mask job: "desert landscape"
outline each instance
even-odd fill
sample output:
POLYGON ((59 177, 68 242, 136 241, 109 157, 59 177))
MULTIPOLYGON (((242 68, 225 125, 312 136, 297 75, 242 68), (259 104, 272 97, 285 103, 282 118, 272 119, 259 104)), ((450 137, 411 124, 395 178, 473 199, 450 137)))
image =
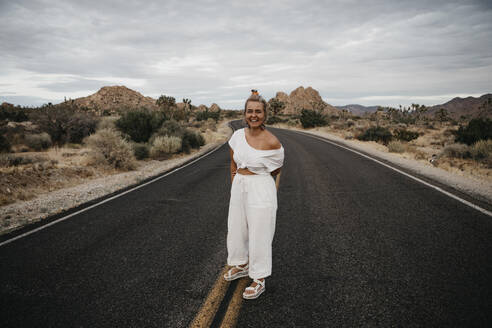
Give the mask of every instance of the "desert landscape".
MULTIPOLYGON (((226 122, 242 118, 242 109, 226 110, 213 103, 209 108, 204 105, 194 106, 188 98, 177 104, 173 97, 163 95, 157 99, 146 97, 135 91, 122 86, 102 87, 97 93, 86 97, 65 101, 56 105, 48 104, 38 108, 27 108, 5 103, 1 105, 1 118, 0 191, 1 230, 5 232, 63 211, 79 203, 68 203, 62 199, 39 205, 35 200, 58 191, 81 186, 80 190, 86 190, 90 181, 106 181, 106 177, 117 176, 125 172, 142 172, 137 178, 131 175, 116 187, 107 189, 108 193, 159 173, 159 167, 169 168, 170 163, 176 163, 199 152, 200 148, 210 149, 225 142, 232 132, 226 122)), ((323 101, 317 90, 301 86, 287 94, 279 91, 269 102, 267 125, 280 128, 308 131, 320 135, 340 138, 364 149, 388 153, 432 167, 436 167, 456 175, 490 184, 492 180, 492 94, 486 94, 479 98, 454 99, 444 104, 430 107, 414 104, 409 108, 365 107, 361 105, 333 106, 323 101)))

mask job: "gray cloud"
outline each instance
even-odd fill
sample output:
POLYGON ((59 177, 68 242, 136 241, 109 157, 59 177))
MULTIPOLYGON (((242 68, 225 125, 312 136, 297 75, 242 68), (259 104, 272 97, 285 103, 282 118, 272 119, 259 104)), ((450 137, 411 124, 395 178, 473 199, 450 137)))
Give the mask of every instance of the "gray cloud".
POLYGON ((319 90, 322 96, 335 104, 354 103, 393 105, 414 102, 416 97, 432 104, 449 95, 490 93, 492 70, 492 23, 489 18, 492 10, 489 1, 413 1, 373 1, 365 6, 359 1, 206 1, 52 1, 31 1, 0 2, 0 58, 3 67, 0 73, 0 95, 14 92, 23 99, 48 99, 53 102, 88 94, 105 85, 123 84, 149 96, 168 94, 177 98, 191 97, 194 103, 216 103, 225 107, 241 107, 251 88, 256 87, 267 97, 273 97, 276 91, 289 92, 300 85, 311 86, 319 90))

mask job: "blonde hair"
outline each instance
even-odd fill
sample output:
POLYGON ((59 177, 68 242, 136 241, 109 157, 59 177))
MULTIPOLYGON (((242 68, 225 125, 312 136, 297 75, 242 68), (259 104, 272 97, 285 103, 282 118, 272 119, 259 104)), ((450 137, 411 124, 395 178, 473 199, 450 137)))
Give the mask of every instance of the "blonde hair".
MULTIPOLYGON (((265 130, 265 123, 267 119, 268 112, 267 110, 268 104, 264 98, 259 94, 257 90, 254 89, 250 91, 252 92, 252 93, 246 101, 244 107, 244 115, 246 114, 247 106, 248 102, 252 101, 259 102, 263 104, 264 116, 264 120, 261 125, 260 127, 265 130)), ((246 120, 245 121, 248 126, 249 129, 250 127, 246 120)))

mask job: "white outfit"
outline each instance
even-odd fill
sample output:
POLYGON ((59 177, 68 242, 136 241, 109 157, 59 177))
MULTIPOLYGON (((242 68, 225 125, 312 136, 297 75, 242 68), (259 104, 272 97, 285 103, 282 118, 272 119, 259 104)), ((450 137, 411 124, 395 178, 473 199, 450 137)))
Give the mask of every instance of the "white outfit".
POLYGON ((277 205, 277 192, 274 180, 270 173, 276 169, 283 166, 284 156, 284 148, 269 150, 258 150, 248 144, 245 134, 245 127, 234 132, 229 141, 230 146, 234 152, 233 158, 238 168, 247 168, 256 175, 235 174, 232 184, 228 218, 228 225, 227 244, 228 256, 227 261, 228 265, 241 265, 249 262, 249 276, 254 279, 264 278, 271 275, 272 265, 272 244, 275 228, 277 205))

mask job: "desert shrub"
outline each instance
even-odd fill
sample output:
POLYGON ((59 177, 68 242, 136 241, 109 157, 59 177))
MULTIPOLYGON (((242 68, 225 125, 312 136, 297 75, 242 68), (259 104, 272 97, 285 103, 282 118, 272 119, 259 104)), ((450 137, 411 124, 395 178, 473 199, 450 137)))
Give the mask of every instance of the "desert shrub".
POLYGON ((387 147, 388 147, 389 152, 401 153, 405 152, 405 146, 402 142, 398 141, 393 141, 389 142, 387 147))
POLYGON ((312 110, 304 109, 302 109, 301 114, 300 120, 303 127, 304 128, 308 128, 320 126, 324 126, 328 124, 328 121, 325 115, 324 115, 320 112, 312 110))
POLYGON ((0 154, 0 167, 6 167, 24 165, 29 164, 46 162, 47 161, 44 157, 36 156, 26 156, 11 154, 0 154))
POLYGON ((52 144, 51 138, 49 134, 45 132, 38 134, 27 134, 24 139, 25 144, 29 147, 37 151, 41 151, 40 150, 49 148, 52 144))
POLYGON ((74 113, 66 125, 66 130, 67 138, 65 142, 77 143, 81 143, 83 139, 96 131, 98 120, 93 115, 86 113, 74 113))
POLYGON ((191 148, 201 148, 199 147, 205 144, 205 140, 201 134, 188 129, 186 129, 183 135, 182 140, 182 146, 181 151, 188 153, 190 152, 191 148))
POLYGON ((288 119, 287 124, 289 126, 297 126, 297 125, 299 122, 295 119, 288 119))
POLYGON ((220 111, 210 111, 206 110, 204 111, 198 112, 196 115, 196 120, 199 121, 206 120, 210 118, 214 119, 217 122, 219 120, 220 116, 220 111))
POLYGON ((217 131, 217 125, 216 121, 210 118, 206 121, 201 123, 196 121, 190 125, 194 127, 199 128, 201 132, 205 133, 207 131, 205 130, 217 131))
POLYGON ((98 123, 96 130, 107 129, 116 129, 115 123, 118 118, 114 117, 103 117, 98 123))
POLYGON ((488 158, 492 153, 492 140, 490 139, 488 140, 480 140, 473 144, 470 149, 470 153, 473 158, 477 160, 480 160, 488 158))
POLYGON ((443 155, 450 158, 470 158, 471 154, 470 151, 470 147, 465 144, 464 144, 454 143, 456 144, 451 144, 445 147, 443 151, 443 155))
POLYGON ((172 119, 168 121, 165 121, 156 133, 156 136, 173 136, 177 137, 182 138, 183 135, 185 131, 185 128, 175 120, 173 119, 172 119))
POLYGON ((165 114, 161 111, 153 113, 150 112, 146 109, 140 109, 126 112, 114 123, 117 129, 126 134, 134 141, 138 143, 141 142, 147 142, 151 136, 162 124, 166 118, 165 114))
POLYGON ((67 142, 77 143, 81 143, 83 138, 94 132, 97 125, 98 120, 93 114, 82 112, 74 112, 73 109, 65 105, 55 107, 53 106, 44 106, 36 110, 32 115, 33 122, 38 125, 41 131, 49 134, 53 143, 56 144, 61 145, 67 142))
POLYGON ((0 120, 6 120, 10 121, 19 122, 27 121, 28 119, 28 114, 32 109, 25 108, 20 106, 15 106, 11 104, 6 103, 2 103, 0 106, 0 120))
POLYGON ((357 139, 364 141, 371 141, 382 142, 386 144, 391 141, 393 136, 392 135, 390 131, 386 128, 377 126, 378 127, 371 127, 365 130, 362 134, 357 137, 357 139))
POLYGON ((394 137, 398 140, 402 141, 406 141, 408 142, 412 140, 416 139, 419 137, 419 133, 417 132, 410 131, 405 129, 398 129, 394 131, 394 137))
POLYGON ((150 156, 153 158, 161 158, 167 155, 171 154, 176 153, 181 150, 182 145, 182 141, 179 137, 173 136, 157 136, 154 140, 152 146, 150 150, 150 156))
POLYGON ((138 160, 141 160, 149 157, 149 147, 145 144, 135 144, 133 148, 135 158, 138 160))
POLYGON ((286 120, 283 119, 277 116, 269 116, 267 119, 266 124, 271 124, 269 125, 273 124, 285 122, 286 120))
POLYGON ((492 139, 492 121, 488 118, 485 119, 481 118, 477 118, 470 121, 466 127, 461 126, 456 133, 455 141, 471 145, 475 143, 480 140, 485 140, 492 139))
POLYGON ((225 110, 224 113, 225 113, 225 117, 228 118, 233 118, 240 113, 239 111, 227 110, 225 110))
POLYGON ((7 138, 5 138, 1 133, 0 136, 0 153, 9 152, 10 152, 11 148, 11 145, 7 138))
POLYGON ((90 156, 92 157, 94 163, 103 163, 118 169, 130 170, 136 167, 135 159, 131 145, 123 139, 122 135, 118 131, 110 129, 103 129, 86 138, 84 141, 92 151, 90 156))

